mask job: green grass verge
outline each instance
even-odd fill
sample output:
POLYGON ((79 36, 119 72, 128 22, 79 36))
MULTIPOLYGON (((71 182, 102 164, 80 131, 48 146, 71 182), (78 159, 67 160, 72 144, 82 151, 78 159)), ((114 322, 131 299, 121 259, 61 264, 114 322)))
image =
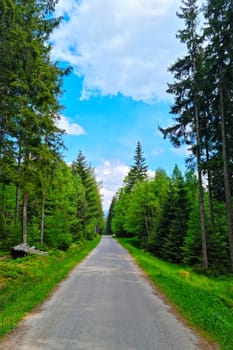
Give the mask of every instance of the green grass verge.
POLYGON ((128 250, 148 276, 160 289, 177 308, 181 314, 186 318, 191 326, 195 326, 198 330, 210 340, 219 344, 222 350, 233 350, 233 277, 217 278, 219 279, 196 274, 189 268, 183 268, 177 265, 168 263, 161 260, 144 251, 136 248, 134 239, 123 239, 121 238, 117 240, 128 250))
POLYGON ((70 270, 88 255, 90 251, 96 247, 100 240, 100 237, 96 237, 93 241, 89 241, 78 245, 74 245, 65 252, 57 251, 50 252, 48 256, 32 256, 14 260, 10 258, 5 259, 0 261, 0 338, 15 328, 20 320, 29 312, 31 311, 46 299, 57 284, 67 275, 70 270))

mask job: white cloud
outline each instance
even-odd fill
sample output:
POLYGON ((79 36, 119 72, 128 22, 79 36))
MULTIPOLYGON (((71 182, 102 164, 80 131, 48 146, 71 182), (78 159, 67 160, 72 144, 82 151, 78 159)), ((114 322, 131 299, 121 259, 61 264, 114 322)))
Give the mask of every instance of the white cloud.
POLYGON ((76 123, 72 123, 67 117, 61 116, 60 115, 60 119, 56 122, 58 128, 65 130, 66 134, 75 136, 79 136, 85 134, 85 130, 79 125, 76 123))
POLYGON ((166 85, 171 79, 167 69, 180 53, 181 46, 175 36, 178 26, 183 26, 176 16, 176 11, 179 5, 176 0, 119 0, 115 1, 107 0, 84 0, 80 1, 70 0, 61 0, 57 6, 56 15, 64 15, 65 20, 54 33, 52 39, 54 43, 53 55, 57 59, 69 62, 74 68, 74 72, 83 78, 83 88, 81 98, 86 100, 92 95, 115 95, 119 93, 131 97, 135 100, 142 100, 149 103, 159 99, 167 99, 166 85))
POLYGON ((155 177, 156 172, 149 169, 147 172, 147 175, 149 179, 154 179, 155 177))
POLYGON ((154 156, 156 156, 156 157, 164 153, 165 153, 166 149, 165 151, 165 148, 155 148, 157 149, 152 150, 151 154, 154 156))
POLYGON ((170 151, 178 156, 187 157, 192 153, 188 147, 183 146, 179 148, 170 148, 170 151))
POLYGON ((96 167, 95 171, 97 176, 97 180, 102 182, 103 186, 102 185, 101 193, 103 196, 103 207, 104 211, 108 210, 111 203, 112 198, 116 193, 118 189, 122 186, 122 182, 124 178, 127 174, 129 170, 129 168, 127 165, 123 164, 118 161, 113 161, 105 160, 100 166, 96 167))

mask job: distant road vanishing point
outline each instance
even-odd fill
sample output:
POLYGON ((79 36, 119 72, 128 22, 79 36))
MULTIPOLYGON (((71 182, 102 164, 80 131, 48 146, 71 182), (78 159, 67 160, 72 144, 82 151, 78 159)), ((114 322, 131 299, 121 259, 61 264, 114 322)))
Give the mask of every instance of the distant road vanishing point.
POLYGON ((44 303, 38 312, 33 313, 24 319, 18 329, 10 336, 0 344, 0 350, 193 350, 202 349, 199 343, 199 338, 186 327, 169 311, 169 307, 157 296, 153 288, 127 252, 111 237, 104 236, 96 249, 79 265, 71 272, 68 278, 61 283, 56 291, 49 300, 44 303))

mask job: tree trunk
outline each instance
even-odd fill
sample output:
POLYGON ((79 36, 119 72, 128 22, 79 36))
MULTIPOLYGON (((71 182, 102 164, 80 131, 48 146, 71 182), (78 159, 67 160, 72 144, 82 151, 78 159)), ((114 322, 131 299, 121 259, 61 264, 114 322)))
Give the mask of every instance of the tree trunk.
POLYGON ((207 172, 208 189, 209 198, 210 212, 210 216, 212 232, 214 231, 215 223, 214 207, 213 200, 213 192, 211 182, 211 176, 209 168, 207 172))
POLYGON ((42 199, 41 212, 41 218, 40 233, 40 241, 43 245, 44 241, 44 227, 45 211, 45 198, 44 195, 42 199))
POLYGON ((204 199, 204 195, 202 178, 201 163, 201 148, 200 133, 199 112, 198 114, 197 100, 196 93, 194 94, 195 114, 196 138, 197 148, 197 162, 198 178, 199 200, 199 208, 200 218, 201 230, 202 250, 202 254, 203 266, 206 271, 208 268, 208 259, 207 248, 206 231, 205 220, 204 199))
POLYGON ((210 171, 208 167, 209 159, 210 161, 209 154, 209 149, 208 140, 206 140, 206 153, 207 171, 207 176, 208 186, 209 202, 210 210, 211 228, 213 233, 214 231, 215 220, 214 213, 213 194, 213 192, 211 182, 211 175, 210 171))
POLYGON ((24 191, 23 196, 23 208, 22 225, 22 242, 26 244, 27 242, 27 209, 28 199, 28 195, 27 191, 24 191))
MULTIPOLYGON (((15 221, 16 227, 18 226, 19 212, 19 203, 20 187, 18 183, 16 185, 16 193, 15 202, 16 200, 15 205, 15 221)), ((19 152, 17 164, 17 168, 18 180, 20 177, 20 171, 21 163, 20 148, 20 144, 19 146, 19 152)))
POLYGON ((15 221, 16 227, 18 226, 19 210, 19 197, 20 189, 19 184, 16 184, 16 188, 15 201, 15 221))
POLYGON ((230 187, 229 174, 228 168, 227 153, 226 132, 225 122, 224 103, 223 93, 223 89, 224 88, 220 87, 220 102, 221 124, 221 131, 222 143, 223 165, 224 178, 225 200, 226 204, 227 222, 227 229, 229 245, 230 255, 231 265, 231 269, 233 272, 233 229, 232 218, 233 220, 232 213, 232 204, 230 187))
MULTIPOLYGON (((207 270, 208 268, 208 260, 207 245, 206 232, 205 217, 204 198, 203 183, 202 179, 201 160, 201 146, 200 123, 199 116, 198 99, 196 89, 194 86, 194 113, 196 132, 196 136, 197 158, 197 165, 198 179, 199 201, 199 209, 201 229, 202 252, 202 261, 204 269, 207 270)), ((193 49, 191 55, 192 55, 192 59, 194 79, 194 83, 196 83, 195 78, 196 80, 196 76, 197 70, 195 56, 197 49, 193 43, 193 49)), ((194 28, 192 32, 193 36, 193 42, 195 42, 195 33, 194 28)))

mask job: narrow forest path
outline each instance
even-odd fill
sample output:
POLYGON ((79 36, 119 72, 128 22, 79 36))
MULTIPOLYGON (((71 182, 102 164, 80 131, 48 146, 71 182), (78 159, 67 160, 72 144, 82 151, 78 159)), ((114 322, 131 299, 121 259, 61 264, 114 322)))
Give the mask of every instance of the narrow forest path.
POLYGON ((201 349, 198 337, 187 328, 169 311, 169 307, 156 295, 153 289, 129 255, 113 238, 105 236, 95 250, 78 266, 73 270, 68 278, 61 283, 51 298, 43 304, 39 311, 31 314, 22 321, 18 329, 10 336, 5 339, 0 345, 0 350, 190 350, 201 349))

